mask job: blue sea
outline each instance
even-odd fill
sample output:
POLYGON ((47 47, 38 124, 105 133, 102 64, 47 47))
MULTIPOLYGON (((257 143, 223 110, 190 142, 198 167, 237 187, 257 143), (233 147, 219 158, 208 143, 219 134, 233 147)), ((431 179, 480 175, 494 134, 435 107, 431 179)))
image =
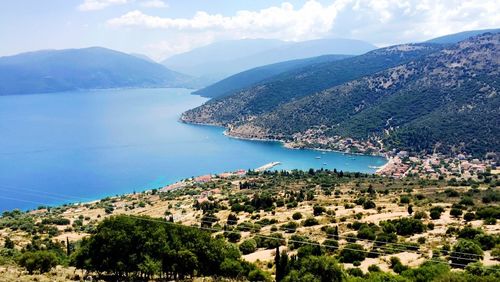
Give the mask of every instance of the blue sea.
POLYGON ((108 196, 159 187, 186 178, 198 175, 243 169, 253 169, 273 161, 282 162, 274 169, 292 169, 327 168, 347 171, 374 172, 372 167, 384 165, 386 160, 380 157, 347 155, 333 152, 322 153, 314 150, 293 150, 284 148, 280 143, 240 140, 224 136, 222 128, 216 127, 184 124, 177 120, 183 111, 202 104, 207 99, 191 94, 189 89, 127 89, 123 90, 102 90, 0 97, 0 211, 17 208, 25 210, 41 206, 93 200, 108 196))

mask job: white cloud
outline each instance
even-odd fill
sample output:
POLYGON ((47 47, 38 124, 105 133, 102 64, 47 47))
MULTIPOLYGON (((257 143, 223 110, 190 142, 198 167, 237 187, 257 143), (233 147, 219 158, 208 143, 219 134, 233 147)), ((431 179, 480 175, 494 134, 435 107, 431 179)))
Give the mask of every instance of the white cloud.
POLYGON ((295 7, 287 2, 256 11, 241 10, 232 15, 225 15, 200 11, 196 12, 192 18, 175 18, 154 16, 146 14, 138 10, 131 11, 119 17, 108 20, 108 25, 116 27, 139 27, 153 29, 165 29, 181 31, 221 31, 235 38, 248 37, 277 38, 287 40, 303 40, 330 35, 342 37, 353 37, 383 43, 391 43, 409 39, 421 39, 467 29, 500 26, 500 0, 472 0, 468 1, 454 0, 340 0, 334 1, 330 4, 322 4, 315 0, 308 0, 302 7, 295 7))
POLYGON ((140 4, 142 7, 151 8, 167 8, 168 6, 169 5, 165 2, 160 0, 148 0, 150 1, 145 1, 140 4))
POLYGON ((139 10, 134 10, 107 21, 108 26, 117 28, 124 27, 168 31, 169 40, 159 39, 155 50, 164 55, 177 53, 181 50, 197 47, 210 42, 199 42, 198 37, 211 38, 214 42, 222 39, 265 38, 299 41, 325 37, 341 37, 365 40, 380 46, 409 42, 416 42, 447 34, 468 30, 500 27, 500 1, 494 0, 338 0, 323 4, 315 0, 308 0, 300 7, 284 1, 280 6, 271 6, 257 11, 241 10, 229 15, 199 11, 191 17, 186 18, 164 17, 149 15, 139 10), (176 44, 174 39, 176 35, 182 35, 184 48, 175 48, 176 44), (205 37, 208 32, 211 37, 205 37), (163 45, 163 52, 160 50, 163 45))
POLYGON ((126 0, 84 0, 84 2, 77 7, 81 11, 88 11, 101 10, 110 6, 127 4, 130 1, 126 0))
POLYGON ((297 9, 291 4, 286 2, 279 6, 275 6, 257 11, 240 10, 233 16, 224 16, 220 14, 212 14, 202 11, 196 12, 192 18, 166 18, 148 15, 138 10, 131 11, 117 18, 108 20, 109 25, 117 27, 123 26, 134 27, 157 28, 183 30, 222 30, 229 31, 235 34, 244 34, 248 37, 257 36, 269 37, 265 35, 274 34, 292 40, 310 37, 314 37, 319 34, 328 32, 331 29, 338 11, 342 9, 349 0, 340 0, 329 6, 324 6, 318 2, 312 0, 305 3, 301 8, 297 9))

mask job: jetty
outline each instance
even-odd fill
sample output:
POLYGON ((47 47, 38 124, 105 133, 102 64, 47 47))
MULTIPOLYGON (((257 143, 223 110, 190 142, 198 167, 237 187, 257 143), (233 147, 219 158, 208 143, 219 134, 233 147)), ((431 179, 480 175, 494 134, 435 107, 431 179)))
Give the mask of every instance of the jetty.
POLYGON ((270 169, 281 164, 280 162, 273 162, 269 163, 255 169, 256 172, 262 172, 270 169))

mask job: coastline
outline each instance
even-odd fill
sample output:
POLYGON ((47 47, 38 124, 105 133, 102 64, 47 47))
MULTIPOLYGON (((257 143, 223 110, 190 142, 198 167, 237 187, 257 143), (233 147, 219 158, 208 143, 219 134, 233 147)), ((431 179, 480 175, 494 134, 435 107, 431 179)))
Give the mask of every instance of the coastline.
POLYGON ((341 153, 346 155, 357 156, 366 156, 383 157, 387 162, 378 169, 375 173, 378 173, 379 170, 387 165, 390 159, 386 153, 376 154, 368 154, 349 152, 339 150, 319 148, 315 147, 294 147, 290 145, 292 143, 282 140, 278 139, 264 138, 258 138, 252 137, 254 138, 243 137, 235 135, 231 135, 228 131, 228 127, 220 124, 216 124, 197 122, 188 121, 183 119, 181 114, 181 116, 179 119, 180 122, 187 124, 206 126, 210 126, 222 128, 224 129, 223 134, 224 136, 235 139, 249 141, 272 142, 276 142, 281 144, 285 148, 293 150, 310 150, 322 152, 330 152, 341 153))

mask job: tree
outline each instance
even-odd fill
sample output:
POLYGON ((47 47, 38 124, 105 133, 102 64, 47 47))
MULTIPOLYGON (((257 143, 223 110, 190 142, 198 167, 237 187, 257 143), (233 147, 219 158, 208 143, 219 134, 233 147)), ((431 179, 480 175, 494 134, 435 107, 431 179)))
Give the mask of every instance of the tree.
POLYGON ((249 254, 255 252, 257 248, 257 244, 255 240, 253 239, 247 239, 240 244, 239 249, 243 254, 249 254))
POLYGON ((289 271, 289 257, 286 251, 279 252, 279 247, 277 247, 276 250, 275 259, 276 279, 277 282, 281 281, 288 273, 289 271))
POLYGON ((341 262, 348 263, 352 263, 355 261, 362 261, 366 258, 366 253, 364 249, 361 245, 353 243, 349 243, 351 244, 348 244, 341 250, 339 255, 341 262))
POLYGON ((471 240, 465 239, 459 239, 457 243, 453 246, 453 250, 450 254, 450 258, 453 263, 457 264, 457 266, 466 265, 472 262, 477 261, 483 258, 483 252, 478 244, 471 240))
POLYGON ((26 268, 30 275, 37 271, 40 273, 44 273, 49 271, 58 264, 58 260, 56 255, 52 252, 43 250, 44 251, 36 251, 32 252, 30 251, 23 253, 19 260, 19 265, 26 268))
POLYGON ((409 215, 411 215, 413 212, 413 206, 412 205, 408 205, 408 209, 407 210, 409 215))
POLYGON ((452 208, 450 211, 450 215, 456 218, 460 217, 462 214, 463 213, 461 209, 457 208, 452 208))
POLYGON ((8 237, 6 237, 4 244, 4 248, 9 249, 13 249, 14 247, 14 242, 8 237))

